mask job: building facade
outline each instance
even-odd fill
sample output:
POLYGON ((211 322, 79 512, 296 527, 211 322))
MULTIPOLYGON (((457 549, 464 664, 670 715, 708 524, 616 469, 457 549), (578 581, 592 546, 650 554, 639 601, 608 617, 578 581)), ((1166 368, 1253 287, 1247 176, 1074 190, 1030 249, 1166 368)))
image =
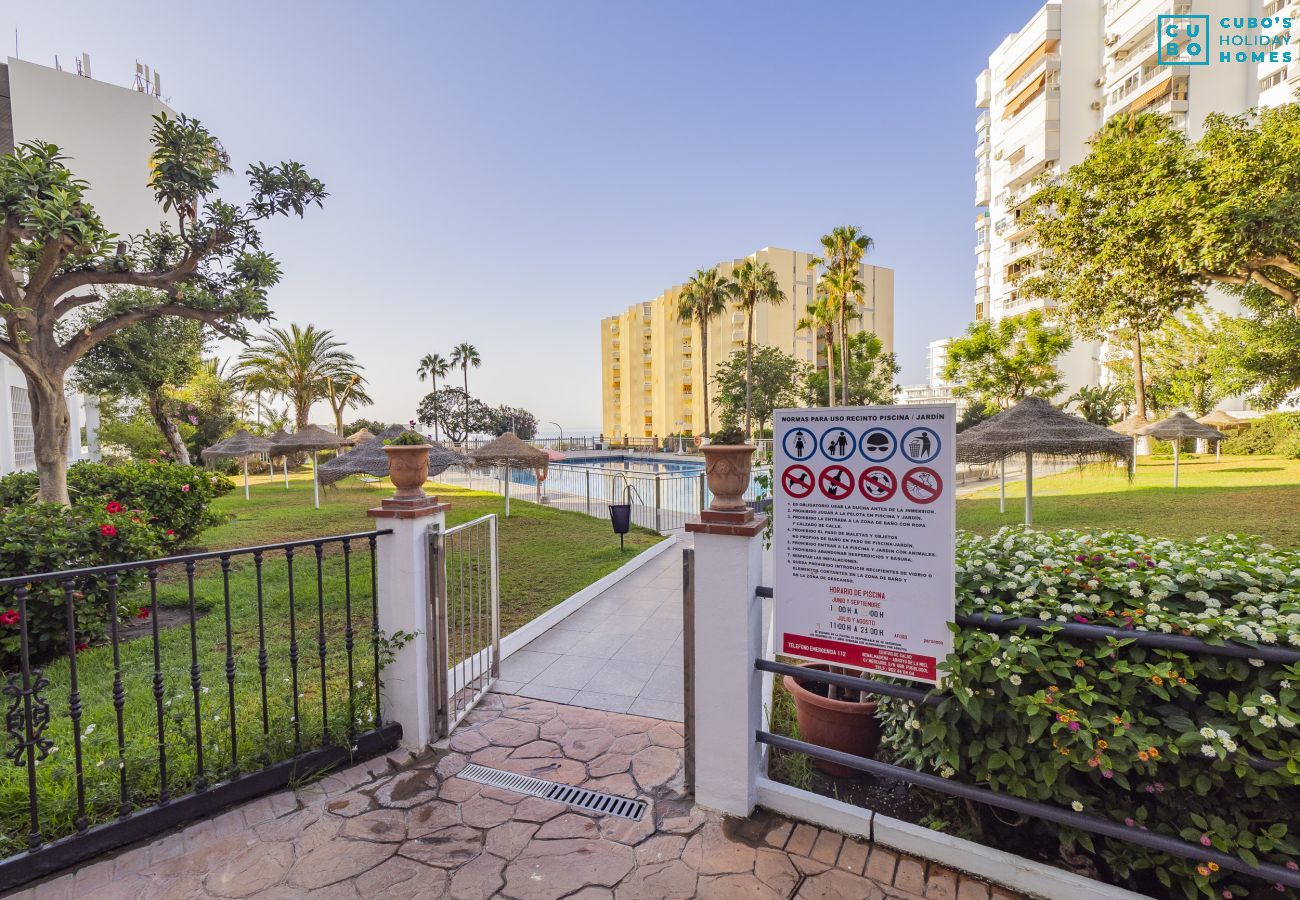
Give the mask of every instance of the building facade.
MULTIPOLYGON (((1062 173, 1087 156, 1089 138, 1111 118, 1132 113, 1151 112, 1166 114, 1194 140, 1200 136, 1209 112, 1239 114, 1257 106, 1289 102, 1300 85, 1300 62, 1283 62, 1284 52, 1269 61, 1204 65, 1158 65, 1158 15, 1207 15, 1214 24, 1226 17, 1292 17, 1296 26, 1285 36, 1293 59, 1300 59, 1300 0, 1068 0, 1047 3, 1019 30, 1007 36, 990 56, 988 67, 976 78, 976 252, 974 320, 995 320, 1037 309, 1051 313, 1051 303, 1024 295, 1017 280, 1034 270, 1039 252, 1021 218, 1038 177, 1062 173)), ((1068 391, 1109 381, 1100 343, 1078 341, 1059 363, 1068 391)), ((1207 293, 1211 307, 1230 315, 1241 311, 1236 298, 1213 289, 1207 293)), ((1221 48, 1211 42, 1210 53, 1216 57, 1221 48)), ((1270 32, 1283 33, 1279 23, 1270 32)))
MULTIPOLYGON (((625 312, 603 319, 600 324, 602 412, 602 432, 607 436, 621 438, 706 433, 702 394, 706 383, 697 325, 679 321, 677 312, 683 285, 676 285, 650 300, 630 306, 625 312)), ((767 247, 747 257, 771 264, 787 302, 778 305, 762 304, 754 314, 754 341, 757 346, 772 346, 821 368, 825 363, 825 343, 810 331, 795 329, 814 299, 815 273, 808 269, 811 253, 767 247)), ((863 264, 861 278, 866 290, 859 309, 861 316, 849 326, 851 331, 871 331, 879 336, 887 350, 893 350, 893 302, 894 274, 891 269, 863 264)), ((708 338, 709 378, 732 353, 744 347, 746 336, 745 315, 731 307, 711 323, 708 338)), ((742 260, 719 263, 721 274, 728 275, 742 260)), ((713 428, 718 426, 717 405, 710 403, 713 428)))
MULTIPOLYGON (((159 226, 165 216, 149 189, 152 117, 161 112, 172 113, 146 81, 134 89, 95 81, 89 77, 10 58, 0 69, 0 152, 7 153, 23 142, 42 141, 59 145, 73 174, 91 184, 87 195, 109 229, 125 236, 159 226)), ((34 445, 30 405, 25 377, 11 361, 0 357, 0 474, 34 467, 34 445)), ((98 456, 98 400, 67 392, 72 421, 69 448, 69 461, 98 456)))

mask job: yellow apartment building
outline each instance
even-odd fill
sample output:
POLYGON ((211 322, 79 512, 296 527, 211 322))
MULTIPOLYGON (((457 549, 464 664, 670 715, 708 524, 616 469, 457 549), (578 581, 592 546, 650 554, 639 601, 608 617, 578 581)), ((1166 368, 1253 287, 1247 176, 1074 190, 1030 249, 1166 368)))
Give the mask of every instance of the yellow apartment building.
MULTIPOLYGON (((703 422, 703 391, 705 383, 696 324, 678 322, 677 311, 683 285, 678 284, 650 300, 633 305, 624 312, 600 321, 602 413, 602 429, 605 437, 658 437, 680 433, 706 433, 710 430, 703 422)), ((807 268, 812 253, 768 247, 748 256, 771 265, 788 302, 778 305, 762 305, 755 312, 754 337, 756 346, 774 346, 820 368, 825 365, 825 343, 808 331, 796 331, 795 326, 814 298, 815 274, 807 268)), ((858 320, 850 325, 851 331, 875 331, 888 351, 893 349, 893 269, 863 264, 861 278, 866 289, 858 320)), ((710 379, 719 364, 745 345, 745 315, 731 308, 712 322, 708 340, 710 379)), ((721 272, 728 275, 742 260, 719 262, 721 272)), ((718 426, 717 405, 710 403, 713 428, 718 426)))

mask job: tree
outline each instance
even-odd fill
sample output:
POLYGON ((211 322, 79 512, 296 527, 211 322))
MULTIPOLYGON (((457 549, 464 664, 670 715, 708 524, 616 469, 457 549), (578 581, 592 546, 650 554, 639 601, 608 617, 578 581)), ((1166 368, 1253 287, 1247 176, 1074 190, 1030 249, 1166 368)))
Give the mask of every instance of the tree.
POLYGON ((1075 413, 1089 423, 1104 427, 1113 424, 1122 418, 1121 412, 1125 399, 1125 392, 1117 385, 1083 386, 1067 399, 1067 404, 1074 404, 1075 413))
POLYGON ((734 294, 734 284, 715 268, 698 269, 683 288, 679 299, 678 320, 683 323, 695 323, 699 328, 703 383, 702 392, 704 428, 698 433, 707 435, 711 429, 709 398, 708 328, 712 319, 724 312, 728 301, 734 294))
MULTIPOLYGON (((178 463, 189 465, 190 457, 176 420, 177 412, 167 390, 185 384, 199 370, 206 341, 203 323, 188 319, 166 317, 140 321, 109 336, 90 349, 75 365, 73 380, 78 389, 87 393, 137 401, 142 404, 178 463)), ((141 301, 136 290, 125 290, 105 302, 105 312, 110 315, 119 310, 132 308, 141 301)))
POLYGON ((471 420, 470 397, 468 389, 468 368, 472 366, 478 368, 481 364, 481 358, 476 348, 468 342, 462 342, 453 348, 449 362, 452 367, 458 367, 462 369, 465 405, 464 412, 464 441, 476 430, 483 430, 471 428, 471 420))
POLYGON ((1166 410, 1184 408, 1199 416, 1207 415, 1226 394, 1223 388, 1223 381, 1213 364, 1220 339, 1219 324, 1214 316, 1203 317, 1193 311, 1170 320, 1158 331, 1153 334, 1147 350, 1149 381, 1148 393, 1157 409, 1166 410))
MULTIPOLYGON (((749 391, 755 378, 751 370, 754 352, 753 335, 753 322, 755 309, 761 304, 778 305, 785 302, 786 296, 780 288, 775 272, 767 262, 759 262, 754 259, 745 259, 732 273, 737 308, 746 315, 746 342, 745 351, 747 366, 745 381, 746 390, 749 391)), ((752 437, 751 418, 752 397, 747 394, 744 412, 744 429, 746 440, 752 437)))
MULTIPOLYGON (((835 310, 839 326, 840 355, 846 355, 848 322, 854 307, 861 302, 865 288, 859 277, 864 256, 874 245, 873 239, 865 235, 855 226, 836 226, 820 239, 822 254, 809 260, 809 269, 820 272, 818 287, 819 298, 824 296, 835 310)), ((848 391, 847 374, 841 371, 841 397, 846 396, 848 391)))
POLYGON ((1041 249, 1040 272, 1021 281, 1025 292, 1054 301, 1065 324, 1078 336, 1100 339, 1121 332, 1131 341, 1134 393, 1138 415, 1147 415, 1143 340, 1179 312, 1202 301, 1201 283, 1176 261, 1170 225, 1181 217, 1171 190, 1194 176, 1185 137, 1162 117, 1147 114, 1113 119, 1093 138, 1089 155, 1067 171, 1058 183, 1045 185, 1027 206, 1026 218, 1041 249))
POLYGON ((379 435, 384 430, 388 427, 388 423, 378 420, 374 420, 366 418, 358 418, 348 423, 345 427, 347 433, 352 434, 364 429, 375 435, 379 435))
POLYGON ((826 349, 827 368, 826 379, 828 387, 826 394, 829 406, 835 406, 835 387, 836 383, 833 352, 835 331, 836 311, 824 297, 807 306, 807 315, 801 318, 796 325, 796 331, 809 330, 813 332, 815 339, 821 339, 826 349))
POLYGON ((499 436, 508 432, 514 432, 521 440, 531 440, 536 434, 538 421, 534 415, 523 408, 501 405, 491 411, 491 422, 486 430, 495 436, 499 436))
POLYGON ((898 389, 895 379, 901 370, 894 353, 885 351, 883 343, 877 335, 871 332, 860 332, 849 336, 847 361, 837 355, 836 361, 842 375, 847 378, 847 392, 841 399, 842 405, 876 405, 893 403, 898 389))
MULTIPOLYGON (((417 370, 417 374, 421 383, 428 377, 431 383, 431 390, 436 392, 438 379, 441 378, 445 380, 452 366, 451 362, 440 354, 436 353, 430 353, 421 358, 417 370)), ((436 441, 439 436, 436 422, 434 438, 436 441)))
MULTIPOLYGON (((1259 407, 1270 408, 1300 400, 1300 320, 1279 304, 1265 302, 1257 304, 1254 316, 1220 318, 1218 325, 1218 340, 1211 353, 1210 368, 1217 374, 1224 395, 1248 394, 1259 407)), ((1253 301, 1246 294, 1246 303, 1253 301)))
POLYGON ((752 354, 746 351, 735 351, 717 367, 712 380, 717 386, 717 404, 722 413, 723 421, 739 421, 742 414, 747 413, 757 422, 760 433, 770 420, 775 409, 798 405, 809 365, 771 345, 755 348, 752 354))
POLYGON ((343 438, 344 432, 343 414, 348 409, 371 405, 373 401, 364 389, 365 379, 359 374, 341 372, 324 379, 325 397, 334 416, 336 434, 343 438))
POLYGON ((459 387, 445 387, 428 394, 420 401, 417 410, 417 421, 429 428, 436 423, 441 425, 443 435, 452 443, 462 443, 470 433, 490 431, 494 421, 494 412, 482 402, 471 398, 459 387))
POLYGON ((237 398, 241 379, 228 373, 225 363, 215 358, 206 358, 188 382, 170 392, 182 418, 181 428, 183 433, 190 429, 186 438, 191 459, 198 458, 202 450, 232 433, 239 420, 237 398))
POLYGON ((309 425, 311 408, 317 400, 327 398, 332 380, 359 375, 355 359, 328 329, 291 324, 289 329, 271 328, 240 354, 236 373, 242 376, 249 387, 286 396, 294 410, 296 428, 301 429, 309 425))
POLYGON ((1046 324, 1039 310, 993 322, 986 320, 969 325, 964 336, 953 339, 948 348, 948 360, 943 373, 944 379, 953 384, 956 395, 987 406, 1006 409, 1025 396, 1034 395, 1050 399, 1064 389, 1055 364, 1058 357, 1071 347, 1071 339, 1062 329, 1046 324))
POLYGON ((242 340, 246 322, 267 319, 266 293, 280 279, 280 265, 263 248, 257 225, 278 215, 301 214, 327 196, 324 185, 295 162, 251 165, 247 170, 252 197, 240 206, 215 198, 217 176, 229 171, 229 158, 219 143, 197 120, 163 115, 155 116, 148 184, 165 213, 175 215, 174 225, 163 223, 158 230, 118 240, 89 202, 89 184, 73 176, 56 144, 28 142, 0 157, 0 318, 0 352, 14 362, 28 381, 41 500, 68 504, 66 472, 70 419, 64 394, 65 374, 97 344, 130 325, 171 315, 205 323, 227 336, 242 340), (136 286, 135 304, 108 311, 102 289, 136 286))

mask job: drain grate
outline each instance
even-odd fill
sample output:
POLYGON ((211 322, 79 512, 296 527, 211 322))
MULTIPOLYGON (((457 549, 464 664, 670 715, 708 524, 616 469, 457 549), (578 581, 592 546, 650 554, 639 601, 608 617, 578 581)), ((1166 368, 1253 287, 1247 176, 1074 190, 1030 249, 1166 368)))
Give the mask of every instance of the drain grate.
POLYGON ((459 772, 458 776, 478 783, 556 801, 597 813, 638 821, 642 818, 646 808, 645 802, 567 785, 471 763, 459 772))

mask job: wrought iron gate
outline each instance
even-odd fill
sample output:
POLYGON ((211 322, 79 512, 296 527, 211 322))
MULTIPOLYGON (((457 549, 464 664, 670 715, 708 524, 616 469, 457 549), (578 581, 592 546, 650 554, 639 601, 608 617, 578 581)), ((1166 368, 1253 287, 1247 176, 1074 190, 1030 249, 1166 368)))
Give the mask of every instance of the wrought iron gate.
POLYGON ((432 530, 429 535, 430 596, 433 607, 432 626, 432 693, 435 703, 435 735, 441 739, 449 735, 497 680, 500 666, 498 521, 493 513, 445 530, 432 530))

